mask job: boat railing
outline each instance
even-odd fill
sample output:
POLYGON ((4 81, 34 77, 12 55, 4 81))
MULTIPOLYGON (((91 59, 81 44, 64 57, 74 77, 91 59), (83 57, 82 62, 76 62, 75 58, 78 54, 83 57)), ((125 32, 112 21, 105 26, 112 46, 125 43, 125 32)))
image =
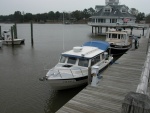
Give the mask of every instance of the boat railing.
POLYGON ((80 76, 84 76, 88 74, 88 69, 83 69, 79 68, 75 69, 56 69, 54 68, 50 70, 58 74, 55 75, 57 76, 61 76, 59 77, 64 78, 68 75, 70 76, 70 75, 75 78, 80 76), (63 77, 62 75, 66 74, 64 75, 67 75, 63 77))

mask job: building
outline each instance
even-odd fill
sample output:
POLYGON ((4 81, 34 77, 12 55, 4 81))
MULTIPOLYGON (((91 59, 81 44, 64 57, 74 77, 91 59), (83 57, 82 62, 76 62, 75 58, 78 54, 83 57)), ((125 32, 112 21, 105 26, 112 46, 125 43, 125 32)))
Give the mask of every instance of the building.
POLYGON ((99 27, 117 27, 115 26, 125 27, 134 25, 136 20, 136 17, 129 13, 129 8, 125 5, 121 5, 119 4, 119 0, 105 0, 106 5, 96 5, 95 8, 96 13, 92 16, 90 18, 90 22, 88 24, 92 26, 92 33, 93 31, 93 27, 98 27, 99 30, 99 27))

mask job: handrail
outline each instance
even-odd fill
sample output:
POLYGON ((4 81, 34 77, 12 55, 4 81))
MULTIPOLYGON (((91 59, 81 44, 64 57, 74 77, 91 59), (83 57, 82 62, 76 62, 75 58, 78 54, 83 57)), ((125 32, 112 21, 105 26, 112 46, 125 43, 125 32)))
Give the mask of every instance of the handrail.
POLYGON ((138 85, 136 92, 139 93, 143 94, 147 94, 147 90, 149 81, 150 76, 149 78, 150 70, 150 45, 149 47, 146 60, 144 64, 144 66, 141 76, 140 83, 138 85))
POLYGON ((88 73, 88 69, 80 69, 82 68, 74 69, 58 69, 52 68, 54 69, 50 69, 55 72, 56 71, 58 71, 58 74, 55 76, 59 76, 58 75, 62 78, 63 78, 62 75, 64 73, 71 74, 74 78, 76 74, 77 73, 75 73, 72 71, 79 72, 78 74, 80 75, 81 74, 83 76, 88 74, 84 74, 85 72, 82 71, 86 71, 88 73))

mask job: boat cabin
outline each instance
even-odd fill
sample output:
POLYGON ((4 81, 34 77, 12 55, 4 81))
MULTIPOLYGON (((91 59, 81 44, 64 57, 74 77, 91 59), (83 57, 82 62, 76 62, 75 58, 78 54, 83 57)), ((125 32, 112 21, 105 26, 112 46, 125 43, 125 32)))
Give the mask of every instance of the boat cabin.
POLYGON ((106 61, 107 53, 103 50, 101 50, 96 47, 92 47, 84 46, 82 47, 74 47, 73 50, 68 51, 64 53, 63 52, 59 61, 59 63, 64 64, 66 64, 62 66, 64 67, 68 67, 68 68, 73 66, 73 65, 77 66, 88 67, 95 65, 100 65, 100 63, 104 62, 105 59, 106 61))
POLYGON ((109 31, 111 32, 106 32, 106 41, 110 43, 111 44, 116 43, 120 44, 118 43, 122 44, 121 43, 126 45, 127 44, 129 39, 127 33, 128 32, 120 31, 109 31))

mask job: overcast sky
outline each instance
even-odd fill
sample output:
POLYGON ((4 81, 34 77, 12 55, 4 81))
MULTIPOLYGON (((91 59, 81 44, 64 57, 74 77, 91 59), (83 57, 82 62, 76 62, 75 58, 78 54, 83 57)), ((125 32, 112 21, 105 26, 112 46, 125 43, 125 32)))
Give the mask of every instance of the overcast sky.
MULTIPOLYGON (((95 5, 105 5, 105 0, 0 0, 0 15, 5 15, 14 14, 15 11, 19 11, 27 13, 37 14, 38 13, 48 13, 50 11, 54 11, 54 12, 58 11, 61 12, 66 11, 66 12, 78 10, 82 10, 86 8, 87 9, 91 7, 95 9, 95 5)), ((144 12, 145 14, 149 14, 150 12, 150 0, 120 0, 120 3, 121 5, 124 4, 130 8, 135 8, 139 10, 140 12, 144 12)))

